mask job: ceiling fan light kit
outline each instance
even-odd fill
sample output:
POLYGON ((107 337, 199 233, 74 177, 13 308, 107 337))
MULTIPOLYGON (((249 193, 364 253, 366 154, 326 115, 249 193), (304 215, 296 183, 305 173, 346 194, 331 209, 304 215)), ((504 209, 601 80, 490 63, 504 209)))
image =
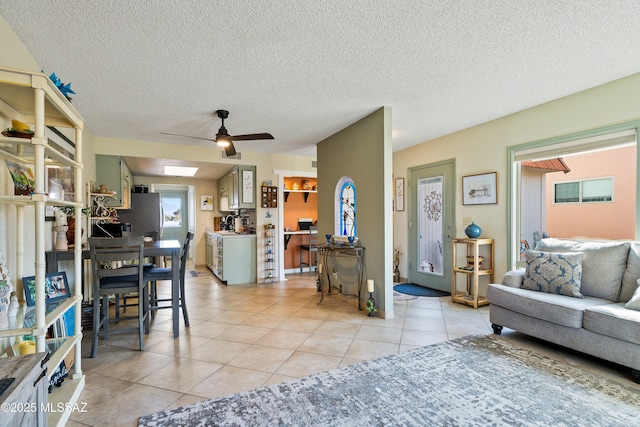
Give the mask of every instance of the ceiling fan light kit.
POLYGON ((250 140, 260 140, 275 139, 272 135, 268 133, 251 134, 231 136, 228 132, 224 125, 224 120, 229 117, 229 112, 226 110, 216 110, 217 116, 223 121, 217 133, 215 139, 204 138, 163 132, 161 134, 185 137, 189 138, 213 141, 219 146, 224 148, 225 152, 228 157, 233 156, 237 153, 233 144, 233 140, 249 141, 250 140))

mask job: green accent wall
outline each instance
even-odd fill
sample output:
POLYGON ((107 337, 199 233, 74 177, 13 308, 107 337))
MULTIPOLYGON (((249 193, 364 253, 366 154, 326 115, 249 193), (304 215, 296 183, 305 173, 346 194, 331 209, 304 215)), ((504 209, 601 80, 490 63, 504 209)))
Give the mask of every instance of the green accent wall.
MULTIPOLYGON (((393 302, 392 295, 393 279, 392 188, 391 107, 382 107, 368 116, 320 142, 317 146, 318 172, 318 228, 321 243, 325 234, 334 234, 335 214, 335 188, 340 179, 344 176, 352 177, 357 193, 356 199, 357 233, 360 245, 366 247, 366 274, 363 292, 366 293, 366 279, 373 279, 375 284, 374 297, 379 311, 378 315, 388 318, 393 317, 393 302)), ((346 270, 337 272, 348 276, 346 261, 341 260, 346 270)))

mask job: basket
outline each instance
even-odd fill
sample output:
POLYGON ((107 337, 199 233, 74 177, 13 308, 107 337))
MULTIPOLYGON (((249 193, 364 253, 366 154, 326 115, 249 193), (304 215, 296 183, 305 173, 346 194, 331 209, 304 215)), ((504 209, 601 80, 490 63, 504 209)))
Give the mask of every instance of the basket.
MULTIPOLYGON (((467 265, 471 267, 475 266, 474 265, 474 256, 467 256, 467 265)), ((480 266, 481 265, 484 259, 484 257, 480 256, 478 256, 478 261, 480 266)))

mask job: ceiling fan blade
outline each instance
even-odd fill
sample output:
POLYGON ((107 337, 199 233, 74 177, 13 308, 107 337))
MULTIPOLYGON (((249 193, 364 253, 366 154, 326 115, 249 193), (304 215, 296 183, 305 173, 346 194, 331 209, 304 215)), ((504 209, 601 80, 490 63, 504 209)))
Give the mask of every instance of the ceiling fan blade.
POLYGON ((229 145, 224 147, 225 153, 227 157, 231 157, 235 155, 236 155, 236 150, 232 142, 229 145))
POLYGON ((274 138, 271 134, 267 133, 260 133, 256 134, 252 134, 240 135, 230 136, 231 139, 235 141, 257 140, 261 140, 274 139, 274 138))
POLYGON ((186 135, 161 132, 161 134, 168 135, 184 137, 188 138, 204 140, 209 141, 215 141, 215 139, 198 137, 186 135))

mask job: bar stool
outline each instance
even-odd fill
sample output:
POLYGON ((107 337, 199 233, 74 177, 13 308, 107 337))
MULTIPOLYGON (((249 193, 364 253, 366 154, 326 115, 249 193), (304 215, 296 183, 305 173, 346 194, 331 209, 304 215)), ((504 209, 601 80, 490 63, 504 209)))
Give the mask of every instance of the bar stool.
POLYGON ((317 267, 317 254, 318 250, 317 243, 317 226, 310 226, 309 231, 309 244, 300 245, 299 257, 300 259, 300 272, 302 275, 303 266, 309 266, 309 275, 313 274, 312 273, 312 267, 317 267), (305 250, 307 253, 307 262, 303 262, 303 253, 305 250))
MULTIPOLYGON (((172 302, 171 298, 159 299, 157 295, 157 289, 156 282, 160 280, 172 280, 173 274, 173 268, 178 266, 173 266, 169 267, 153 267, 144 269, 145 280, 150 282, 150 310, 154 318, 156 310, 163 309, 172 308, 172 304, 164 305, 160 305, 161 302, 172 302)), ((190 243, 194 236, 194 232, 188 232, 183 245, 180 260, 179 270, 180 282, 180 287, 179 304, 182 310, 184 321, 186 327, 190 327, 185 296, 185 275, 186 265, 190 243)))

